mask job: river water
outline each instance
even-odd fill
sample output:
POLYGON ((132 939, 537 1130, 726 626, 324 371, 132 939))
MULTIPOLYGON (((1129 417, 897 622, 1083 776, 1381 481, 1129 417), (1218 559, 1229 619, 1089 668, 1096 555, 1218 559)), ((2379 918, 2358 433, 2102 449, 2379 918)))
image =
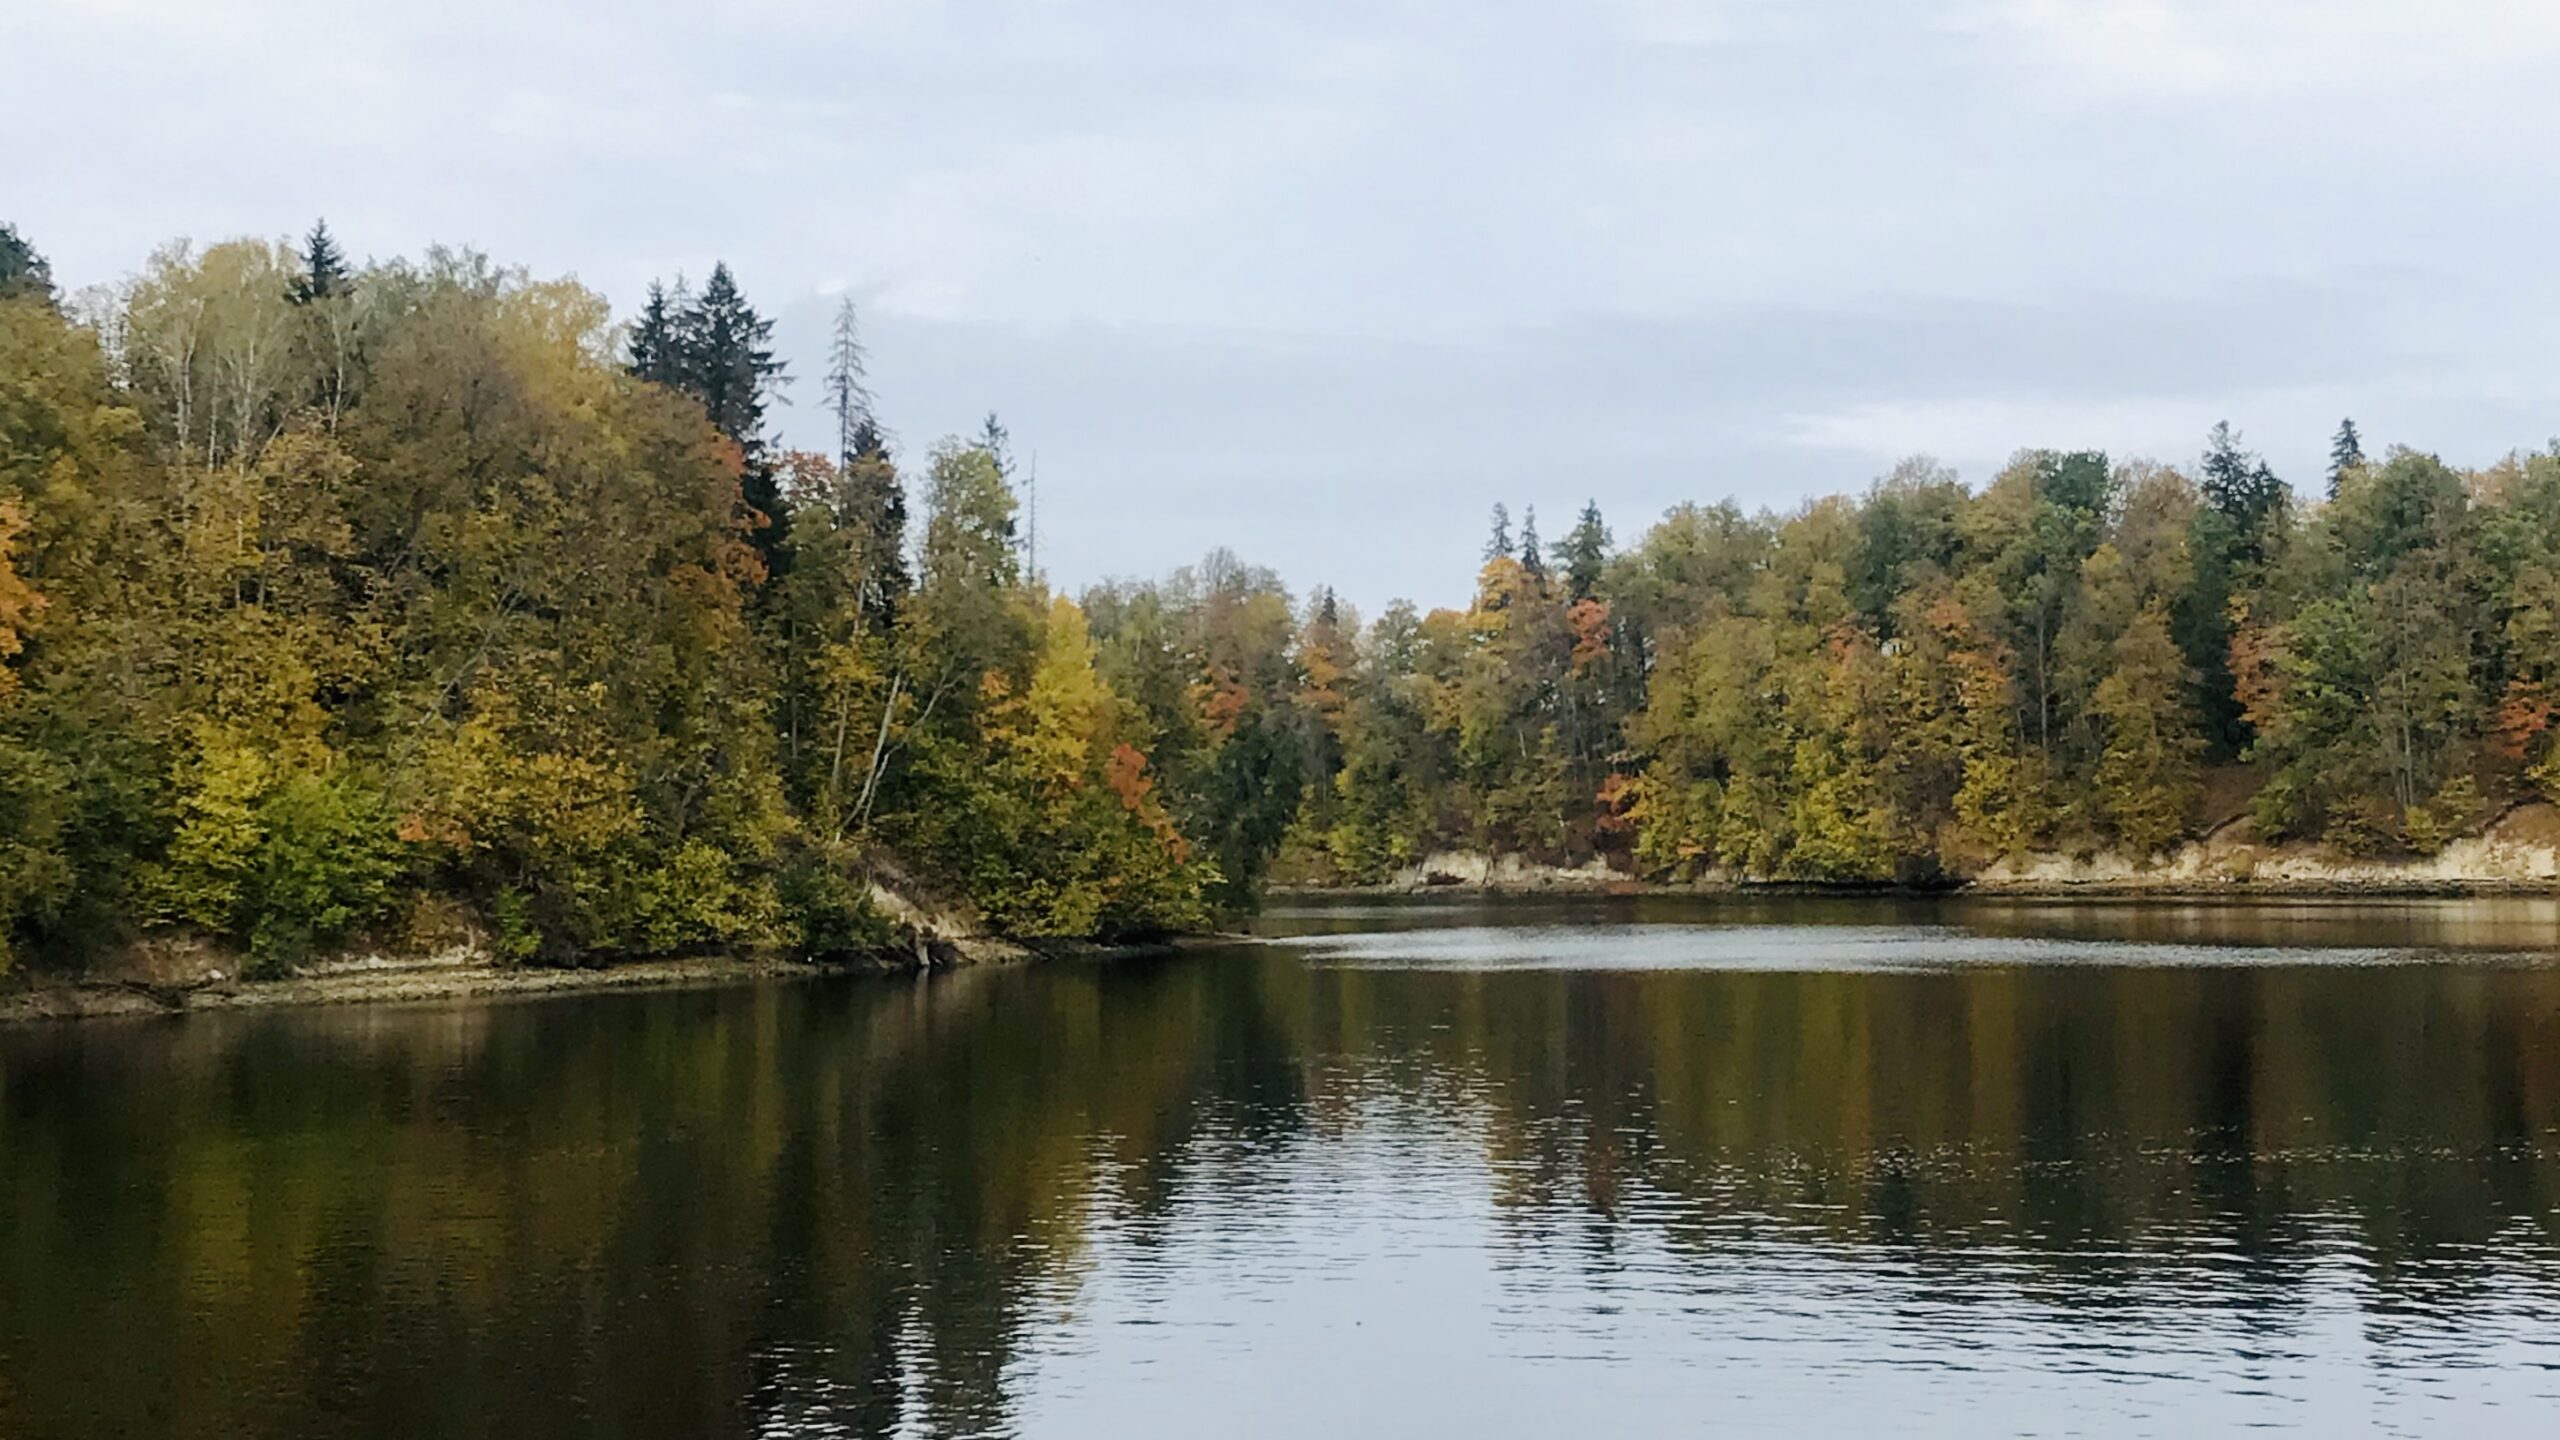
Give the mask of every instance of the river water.
POLYGON ((1281 905, 1257 943, 1151 961, 970 971, 921 979, 19 1027, 0 1037, 0 1436, 224 1436, 2215 1435, 2255 1426, 2318 1435, 2560 1435, 2560 905, 2544 901, 2285 906, 1645 901, 1492 904, 1424 901, 1281 905))

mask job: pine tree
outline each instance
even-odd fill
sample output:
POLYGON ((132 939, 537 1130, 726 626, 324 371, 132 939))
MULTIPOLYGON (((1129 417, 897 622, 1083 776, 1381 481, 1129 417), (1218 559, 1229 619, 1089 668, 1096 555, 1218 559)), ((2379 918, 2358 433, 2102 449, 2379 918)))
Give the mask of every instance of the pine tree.
POLYGON ((2328 479, 2328 496, 2335 499, 2346 472, 2360 468, 2367 462, 2361 446, 2360 434, 2352 418, 2343 419, 2333 441, 2328 479))
POLYGON ((31 297, 51 305, 54 298, 54 289, 48 262, 23 239, 13 225, 0 221, 0 300, 31 297))
POLYGON ((1509 513, 1506 504, 1496 502, 1491 511, 1491 530, 1483 555, 1484 561, 1489 564, 1495 560, 1509 557, 1513 548, 1509 513))
POLYGON ((1534 578, 1543 578, 1546 572, 1545 556, 1538 535, 1534 506, 1530 506, 1525 512, 1520 541, 1520 560, 1527 573, 1534 578))
POLYGON ((331 234, 324 218, 317 221, 307 237, 302 253, 303 271, 294 281, 288 293, 295 304, 305 304, 345 293, 349 284, 349 275, 344 255, 331 234))
POLYGON ((1599 586, 1611 547, 1611 537, 1595 500, 1586 504, 1574 528, 1551 548, 1553 557, 1563 568, 1572 600, 1590 599, 1599 586))

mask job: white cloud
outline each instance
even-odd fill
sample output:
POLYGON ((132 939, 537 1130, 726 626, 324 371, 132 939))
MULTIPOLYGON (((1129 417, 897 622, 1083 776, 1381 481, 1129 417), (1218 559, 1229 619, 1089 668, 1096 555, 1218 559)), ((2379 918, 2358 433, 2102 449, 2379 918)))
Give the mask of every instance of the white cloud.
POLYGON ((2093 85, 2109 96, 2202 97, 2241 101, 2293 99, 2308 95, 2388 107, 2394 89, 2532 75, 2560 55, 2560 7, 2541 0, 2108 0, 1995 0, 1959 8, 1949 17, 1952 27, 2010 40, 2064 83, 2093 85))
POLYGON ((1596 493, 1622 526, 1679 498, 1740 492, 1753 503, 1856 484, 1905 451, 1933 448, 1977 472, 2023 444, 2087 444, 2180 457, 2224 414, 2298 471, 2350 410, 2372 434, 2481 458, 2551 429, 2546 337, 2560 330, 2546 238, 2560 225, 2559 5, 2549 0, 1691 0, 1256 0, 1169 13, 1131 0, 450 1, 405 7, 308 0, 0 0, 0 132, 31 138, 0 157, 0 203, 74 286, 115 277, 169 236, 297 232, 322 213, 356 253, 389 256, 443 240, 598 285, 629 308, 649 278, 730 261, 806 376, 821 372, 825 311, 850 293, 877 319, 873 365, 892 427, 919 445, 999 405, 1038 450, 1059 578, 1156 568, 1221 537, 1376 604, 1392 588, 1463 587, 1478 518, 1493 498, 1565 508, 1596 493), (1394 536, 1345 539, 1344 504, 1394 516, 1394 536), (1447 549, 1416 571, 1411 534, 1447 549))

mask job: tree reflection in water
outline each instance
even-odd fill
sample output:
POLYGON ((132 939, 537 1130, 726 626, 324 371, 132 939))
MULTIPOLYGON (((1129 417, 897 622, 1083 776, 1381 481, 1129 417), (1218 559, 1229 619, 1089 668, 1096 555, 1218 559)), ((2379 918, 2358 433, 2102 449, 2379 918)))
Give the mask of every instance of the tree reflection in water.
MULTIPOLYGON (((10 1435, 967 1434, 1041 1429, 1028 1380, 1072 1373, 1097 1344, 1081 1309, 1261 1263, 1279 1284, 1309 1223, 1359 1227, 1328 1200, 1378 1194, 1482 1264, 1522 1325, 1641 1364, 1683 1365, 1698 1334, 1540 1308, 1657 1262, 1695 1314, 1772 1255, 1827 1286, 1809 1329, 2109 1326, 2111 1314, 2192 1303, 2302 1345, 2309 1297, 2348 1270, 2376 1364, 2457 1365, 2467 1322, 2484 1335, 2560 1308, 2560 969, 2506 955, 2427 965, 2033 963, 1884 970, 1374 967, 1323 952, 1246 948, 1150 963, 960 973, 927 980, 56 1027, 0 1034, 0 1431, 10 1435), (1474 1194, 1491 1208, 1489 1236, 1462 1218, 1474 1194)), ((1420 1316, 1459 1299, 1404 1288, 1368 1298, 1420 1316)), ((1974 916, 1964 934, 2033 936, 2034 919, 1974 916)), ((1219 1319, 1249 1345, 1260 1313, 1240 1297, 1219 1319)))

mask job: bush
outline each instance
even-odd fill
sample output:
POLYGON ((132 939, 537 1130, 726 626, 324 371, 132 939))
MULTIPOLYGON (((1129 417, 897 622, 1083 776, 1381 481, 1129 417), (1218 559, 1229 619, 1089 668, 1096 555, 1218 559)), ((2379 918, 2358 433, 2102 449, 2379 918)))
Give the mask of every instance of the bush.
POLYGON ((272 789, 256 808, 256 823, 262 834, 252 859, 243 896, 252 964, 269 968, 295 964, 320 944, 337 941, 385 911, 403 866, 391 816, 379 795, 343 777, 324 777, 303 773, 290 776, 272 789))
POLYGON ((177 826, 163 864, 154 868, 145 889, 160 912, 246 944, 253 968, 268 970, 290 966, 383 913, 391 899, 404 862, 392 818, 380 794, 348 774, 278 769, 267 755, 250 746, 225 740, 206 744, 183 778, 177 826))
POLYGON ((802 958, 827 960, 853 958, 891 948, 899 940, 897 927, 873 902, 869 888, 846 859, 822 847, 799 850, 787 859, 777 879, 784 927, 802 958))

